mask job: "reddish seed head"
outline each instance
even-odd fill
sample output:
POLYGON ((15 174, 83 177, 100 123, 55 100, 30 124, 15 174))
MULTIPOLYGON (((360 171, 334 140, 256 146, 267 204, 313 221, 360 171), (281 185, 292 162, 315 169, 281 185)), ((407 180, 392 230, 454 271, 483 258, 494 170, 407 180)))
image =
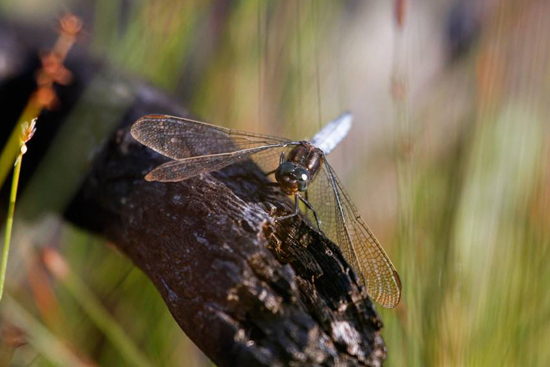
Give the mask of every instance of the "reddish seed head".
POLYGON ((57 105, 58 101, 57 97, 54 90, 51 86, 46 86, 42 87, 39 87, 35 93, 34 97, 37 105, 43 108, 52 109, 57 105))
POLYGON ((71 72, 63 66, 62 59, 54 52, 49 52, 41 56, 42 65, 42 69, 38 72, 37 79, 37 84, 40 86, 48 85, 54 82, 61 85, 65 85, 69 84, 72 78, 71 72))
POLYGON ((66 35, 72 36, 76 36, 80 33, 83 24, 82 20, 78 17, 70 13, 67 13, 59 19, 59 31, 66 35))

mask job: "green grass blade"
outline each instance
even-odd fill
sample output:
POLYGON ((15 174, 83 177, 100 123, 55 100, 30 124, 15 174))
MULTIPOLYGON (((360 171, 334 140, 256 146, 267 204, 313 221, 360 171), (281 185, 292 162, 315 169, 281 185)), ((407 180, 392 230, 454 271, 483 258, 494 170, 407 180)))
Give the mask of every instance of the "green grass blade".
POLYGON ((16 161, 13 175, 8 212, 5 231, 4 244, 2 251, 1 265, 0 270, 0 300, 1 302, 3 293, 7 268, 7 264, 10 246, 11 236, 12 232, 14 215, 19 179, 21 169, 22 161, 23 154, 20 154, 16 161))

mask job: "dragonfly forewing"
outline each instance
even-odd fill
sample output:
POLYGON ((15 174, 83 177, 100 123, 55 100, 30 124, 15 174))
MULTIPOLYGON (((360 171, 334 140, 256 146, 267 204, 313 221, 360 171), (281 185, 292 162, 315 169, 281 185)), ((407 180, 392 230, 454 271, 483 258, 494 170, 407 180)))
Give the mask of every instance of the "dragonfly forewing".
POLYGON ((224 153, 270 145, 289 144, 291 140, 225 128, 185 118, 162 115, 147 115, 135 122, 131 129, 132 136, 141 143, 163 155, 176 160, 196 156, 224 153))

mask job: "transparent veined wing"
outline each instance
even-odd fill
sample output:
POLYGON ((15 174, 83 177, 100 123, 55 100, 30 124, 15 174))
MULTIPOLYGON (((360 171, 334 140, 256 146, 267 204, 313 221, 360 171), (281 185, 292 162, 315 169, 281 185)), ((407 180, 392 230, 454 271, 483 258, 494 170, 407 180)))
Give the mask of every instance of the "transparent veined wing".
POLYGON ((162 115, 147 115, 136 121, 131 128, 131 134, 138 141, 161 154, 173 159, 181 159, 199 155, 223 153, 237 150, 257 147, 261 146, 282 144, 292 142, 287 139, 241 131, 217 126, 185 118, 162 115))
MULTIPOLYGON (((315 209, 320 218, 322 232, 330 239, 338 245, 347 261, 351 264, 358 276, 361 283, 365 286, 370 297, 383 306, 389 308, 393 308, 399 303, 401 295, 401 284, 399 276, 394 266, 377 239, 362 218, 331 167, 325 159, 324 164, 317 176, 308 187, 308 199, 315 209)), ((312 213, 308 211, 308 215, 314 224, 312 213)))
POLYGON ((270 171, 277 167, 280 154, 286 147, 297 143, 287 139, 229 129, 185 118, 162 115, 147 115, 135 122, 131 129, 132 136, 139 142, 161 154, 175 160, 168 162, 151 171, 146 177, 149 180, 169 182, 174 181, 181 181, 199 174, 219 170, 236 162, 257 156, 256 162, 265 170, 270 171))
MULTIPOLYGON (((285 148, 286 144, 278 144, 274 145, 267 145, 254 148, 243 149, 229 152, 197 156, 170 161, 159 166, 147 174, 145 178, 149 181, 174 182, 182 181, 200 174, 219 170, 230 165, 252 157, 252 155, 256 154, 277 148, 285 148)), ((276 158, 277 153, 271 152, 276 158)))

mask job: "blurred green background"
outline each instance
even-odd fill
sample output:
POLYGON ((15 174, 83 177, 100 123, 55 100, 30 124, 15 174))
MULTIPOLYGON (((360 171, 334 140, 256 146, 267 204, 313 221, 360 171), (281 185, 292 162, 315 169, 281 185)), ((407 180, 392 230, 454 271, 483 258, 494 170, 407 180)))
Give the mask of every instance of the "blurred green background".
MULTIPOLYGON (((396 22, 395 2, 310 0, 246 1, 0 0, 0 16, 28 24, 51 24, 65 10, 84 18, 84 41, 95 56, 109 62, 120 76, 137 77, 164 90, 201 119, 219 125, 299 139, 309 137, 329 120, 350 109, 356 117, 351 135, 330 156, 331 163, 398 269, 403 283, 403 300, 395 310, 380 310, 385 324, 383 335, 388 349, 387 366, 550 366, 550 175, 549 167, 550 27, 550 4, 544 0, 423 1, 406 3, 402 30, 396 22)), ((9 266, 7 298, 2 301, 2 359, 13 354, 12 365, 132 365, 144 355, 152 365, 206 366, 211 364, 181 332, 148 279, 110 245, 63 222, 60 218, 48 216, 38 224, 18 221, 9 266), (53 277, 37 262, 38 249, 48 245, 59 249, 52 259, 69 265, 68 276, 53 277), (121 329, 113 327, 102 310, 107 310, 121 329), (13 350, 19 339, 29 343, 13 350)), ((48 192, 37 191, 34 196, 48 196, 48 192)))

